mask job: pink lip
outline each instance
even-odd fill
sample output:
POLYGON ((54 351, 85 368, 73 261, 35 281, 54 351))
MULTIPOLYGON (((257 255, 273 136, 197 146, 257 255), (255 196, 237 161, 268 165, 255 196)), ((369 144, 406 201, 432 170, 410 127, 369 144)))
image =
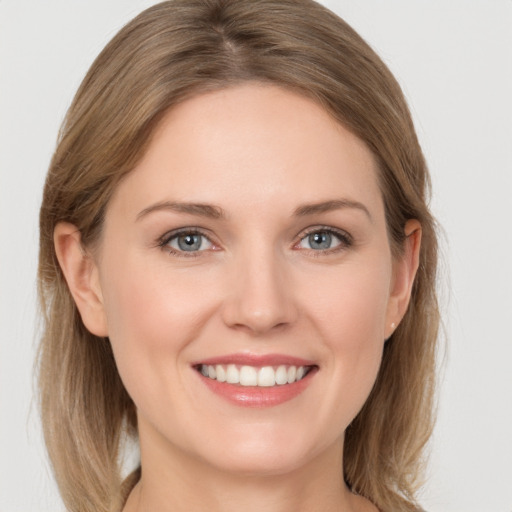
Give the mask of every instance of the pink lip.
POLYGON ((212 365, 223 364, 221 365, 233 364, 242 366, 244 365, 257 367, 286 365, 291 366, 314 366, 315 362, 313 361, 287 355, 281 354, 268 354, 264 355, 254 354, 230 354, 228 355, 220 356, 202 360, 192 363, 192 366, 205 365, 212 365))
POLYGON ((288 401, 296 397, 304 391, 309 385, 316 372, 316 367, 301 380, 294 383, 271 387, 244 386, 219 382, 197 373, 198 376, 207 387, 214 393, 237 406, 259 408, 270 407, 278 405, 288 401))
POLYGON ((231 403, 243 407, 262 408, 275 406, 286 402, 298 396, 308 387, 318 370, 317 366, 313 361, 281 354, 262 355, 248 354, 233 354, 206 359, 192 364, 196 369, 201 365, 233 364, 241 366, 246 365, 257 367, 287 365, 312 367, 306 376, 299 381, 291 384, 277 385, 272 387, 244 386, 222 382, 204 376, 197 371, 197 375, 210 391, 231 403))

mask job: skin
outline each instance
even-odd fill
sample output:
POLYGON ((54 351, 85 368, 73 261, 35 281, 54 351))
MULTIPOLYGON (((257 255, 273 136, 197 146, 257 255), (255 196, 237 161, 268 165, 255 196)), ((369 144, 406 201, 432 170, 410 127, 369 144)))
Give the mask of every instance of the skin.
POLYGON ((121 377, 137 407, 143 474, 124 511, 270 511, 376 511, 368 501, 351 493, 342 481, 344 431, 367 399, 379 369, 384 343, 405 312, 417 266, 421 229, 416 220, 407 222, 403 258, 392 259, 374 156, 361 141, 337 123, 313 101, 280 88, 252 83, 194 97, 171 110, 157 129, 147 152, 135 170, 119 185, 107 209, 101 242, 93 252, 82 248, 75 226, 61 222, 54 231, 57 254, 85 324, 92 333, 110 338, 121 377), (236 406, 211 392, 191 364, 199 360, 233 353, 254 354, 284 354, 314 361, 318 368, 303 394, 275 407, 251 408, 236 406), (200 250, 193 253, 174 252, 178 242, 160 243, 165 235, 179 228, 199 228, 207 235, 200 250), (208 204, 222 209, 223 217, 205 216, 205 208, 191 212, 161 206, 164 202, 208 204), (326 229, 338 230, 343 236, 332 235, 332 247, 322 250, 311 246, 310 232, 325 233, 326 229), (342 200, 334 207, 297 214, 301 206, 342 200))

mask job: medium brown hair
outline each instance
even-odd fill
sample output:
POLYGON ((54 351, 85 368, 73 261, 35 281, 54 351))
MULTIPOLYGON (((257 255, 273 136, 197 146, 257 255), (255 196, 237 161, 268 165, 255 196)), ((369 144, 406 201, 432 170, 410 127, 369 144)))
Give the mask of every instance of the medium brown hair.
POLYGON ((68 511, 118 511, 137 478, 137 471, 123 485, 119 465, 121 436, 126 430, 136 436, 135 408, 119 377, 108 340, 94 336, 84 327, 58 264, 53 241, 54 227, 62 220, 78 227, 85 247, 99 241, 106 207, 118 183, 140 160, 160 119, 172 106, 194 95, 248 81, 276 84, 312 98, 364 142, 376 156, 391 247, 398 257, 404 240, 404 227, 407 219, 418 219, 423 227, 420 263, 407 314, 385 346, 381 369, 368 401, 345 433, 344 478, 351 489, 373 501, 381 511, 419 511, 415 496, 421 480, 424 446, 432 431, 438 310, 435 291, 437 256, 436 226, 428 208, 429 175, 401 89, 383 62, 350 26, 327 9, 310 0, 173 0, 150 7, 123 28, 95 60, 79 89, 65 119, 47 177, 40 217, 39 294, 45 322, 39 357, 40 397, 45 439, 61 494, 68 511))

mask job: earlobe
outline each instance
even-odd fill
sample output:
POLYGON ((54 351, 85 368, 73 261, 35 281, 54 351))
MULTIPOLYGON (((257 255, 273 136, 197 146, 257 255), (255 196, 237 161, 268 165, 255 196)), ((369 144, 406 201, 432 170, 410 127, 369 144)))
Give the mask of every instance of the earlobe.
POLYGON ((386 335, 386 339, 390 337, 405 314, 409 303, 414 282, 415 277, 418 269, 422 234, 421 225, 418 220, 412 219, 406 223, 404 230, 405 238, 403 252, 401 256, 395 261, 392 286, 388 308, 386 335))
POLYGON ((68 286, 79 311, 83 322, 87 329, 93 334, 104 337, 108 335, 107 324, 97 266, 92 257, 82 245, 80 231, 72 224, 60 221, 54 229, 54 243, 57 257, 68 286))

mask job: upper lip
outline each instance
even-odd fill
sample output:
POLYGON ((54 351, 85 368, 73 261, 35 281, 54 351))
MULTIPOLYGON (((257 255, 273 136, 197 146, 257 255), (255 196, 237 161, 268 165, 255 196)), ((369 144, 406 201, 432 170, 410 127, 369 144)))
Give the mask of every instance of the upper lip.
POLYGON ((254 354, 234 353, 236 354, 231 354, 202 359, 192 363, 192 366, 205 365, 222 365, 233 364, 243 366, 252 366, 257 367, 286 365, 287 366, 314 366, 316 365, 314 361, 283 354, 254 354))

